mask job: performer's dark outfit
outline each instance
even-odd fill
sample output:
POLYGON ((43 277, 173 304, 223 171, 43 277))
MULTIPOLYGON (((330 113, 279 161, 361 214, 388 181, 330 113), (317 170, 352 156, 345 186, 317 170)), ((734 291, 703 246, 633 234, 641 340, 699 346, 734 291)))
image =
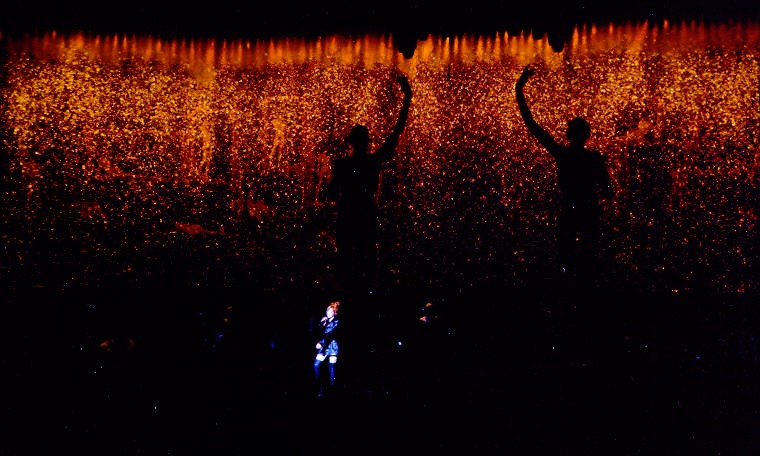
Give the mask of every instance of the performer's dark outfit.
MULTIPOLYGON (((336 337, 338 333, 339 320, 336 315, 332 320, 324 318, 320 325, 323 329, 323 334, 322 338, 319 342, 322 348, 318 352, 313 365, 315 378, 321 390, 321 385, 320 366, 323 359, 331 357, 337 357, 339 353, 339 345, 336 337)), ((332 387, 335 383, 335 362, 328 362, 329 374, 329 385, 332 387)))

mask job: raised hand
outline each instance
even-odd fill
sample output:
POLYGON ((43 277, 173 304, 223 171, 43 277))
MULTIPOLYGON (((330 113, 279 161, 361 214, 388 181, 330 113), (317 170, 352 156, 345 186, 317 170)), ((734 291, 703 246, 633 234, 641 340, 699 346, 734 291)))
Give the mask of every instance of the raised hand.
POLYGON ((518 86, 523 86, 528 80, 535 72, 535 69, 529 64, 524 67, 524 68, 517 82, 518 86))

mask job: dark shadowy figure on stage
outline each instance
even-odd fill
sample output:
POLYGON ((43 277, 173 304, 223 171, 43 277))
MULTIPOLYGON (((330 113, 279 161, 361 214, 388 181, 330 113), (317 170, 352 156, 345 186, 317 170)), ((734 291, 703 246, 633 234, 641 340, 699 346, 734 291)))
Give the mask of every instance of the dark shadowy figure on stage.
POLYGON ((322 331, 322 336, 316 344, 317 353, 313 363, 314 374, 317 390, 317 396, 322 397, 326 391, 333 392, 336 380, 336 368, 339 352, 338 336, 339 320, 337 316, 340 305, 340 301, 333 301, 327 306, 325 315, 320 321, 319 326, 322 331), (328 361, 328 389, 324 389, 324 383, 323 374, 321 370, 321 363, 327 359, 328 361))
POLYGON ((550 134, 535 121, 525 99, 523 88, 535 71, 529 64, 524 69, 516 84, 516 95, 521 115, 530 132, 556 160, 558 182, 561 195, 560 212, 558 219, 558 238, 559 252, 562 270, 585 282, 591 278, 593 265, 597 258, 600 236, 600 198, 612 198, 613 194, 604 156, 597 151, 587 149, 585 145, 590 136, 591 130, 587 121, 581 117, 576 117, 568 122, 566 133, 569 146, 559 144, 550 134))
POLYGON ((405 75, 400 75, 397 79, 404 94, 403 103, 396 123, 391 133, 374 153, 369 153, 370 138, 368 128, 363 125, 355 125, 350 132, 347 139, 353 150, 350 155, 338 159, 334 164, 330 183, 327 190, 327 198, 337 202, 337 215, 336 238, 338 260, 336 265, 338 278, 343 286, 354 287, 364 290, 373 283, 376 271, 377 225, 377 199, 382 164, 393 156, 401 134, 405 126, 411 101, 412 93, 411 87, 405 75))

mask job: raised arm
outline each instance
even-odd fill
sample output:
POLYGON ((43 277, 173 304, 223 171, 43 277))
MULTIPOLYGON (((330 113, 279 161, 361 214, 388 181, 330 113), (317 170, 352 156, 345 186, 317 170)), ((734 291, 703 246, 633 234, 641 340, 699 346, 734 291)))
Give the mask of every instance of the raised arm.
POLYGON ((535 70, 528 64, 524 69, 516 84, 516 96, 521 116, 532 135, 536 137, 541 145, 554 155, 555 148, 559 146, 556 142, 547 131, 537 124, 532 115, 525 99, 523 91, 524 86, 530 77, 534 74, 535 70))
POLYGON ((397 79, 404 94, 404 100, 396 123, 391 133, 378 150, 377 153, 383 161, 384 160, 389 159, 393 154, 396 148, 400 136, 406 124, 412 96, 412 90, 407 78, 403 75, 399 75, 397 79))

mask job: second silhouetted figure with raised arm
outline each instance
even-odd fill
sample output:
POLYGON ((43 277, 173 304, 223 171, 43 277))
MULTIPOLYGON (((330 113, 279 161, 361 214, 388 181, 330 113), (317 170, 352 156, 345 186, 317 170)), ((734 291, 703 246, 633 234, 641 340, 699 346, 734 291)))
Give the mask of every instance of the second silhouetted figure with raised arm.
POLYGON ((377 196, 382 164, 393 156, 401 134, 406 124, 412 95, 411 87, 405 75, 400 75, 396 78, 404 94, 403 102, 395 125, 391 133, 374 153, 369 152, 370 137, 367 126, 357 124, 351 130, 347 138, 348 143, 352 146, 352 153, 335 161, 327 195, 331 199, 337 202, 337 215, 336 238, 338 261, 338 274, 345 286, 366 288, 373 281, 376 268, 377 221, 377 196))
POLYGON ((609 198, 613 196, 605 158, 597 151, 587 149, 585 145, 591 134, 590 124, 583 117, 576 117, 568 122, 566 133, 569 145, 563 145, 554 140, 550 134, 535 121, 525 99, 523 88, 535 71, 529 64, 524 69, 516 84, 516 95, 520 113, 530 132, 554 158, 556 162, 561 204, 558 220, 558 236, 559 252, 562 270, 575 274, 581 274, 585 279, 596 258, 600 233, 600 198, 609 198))

